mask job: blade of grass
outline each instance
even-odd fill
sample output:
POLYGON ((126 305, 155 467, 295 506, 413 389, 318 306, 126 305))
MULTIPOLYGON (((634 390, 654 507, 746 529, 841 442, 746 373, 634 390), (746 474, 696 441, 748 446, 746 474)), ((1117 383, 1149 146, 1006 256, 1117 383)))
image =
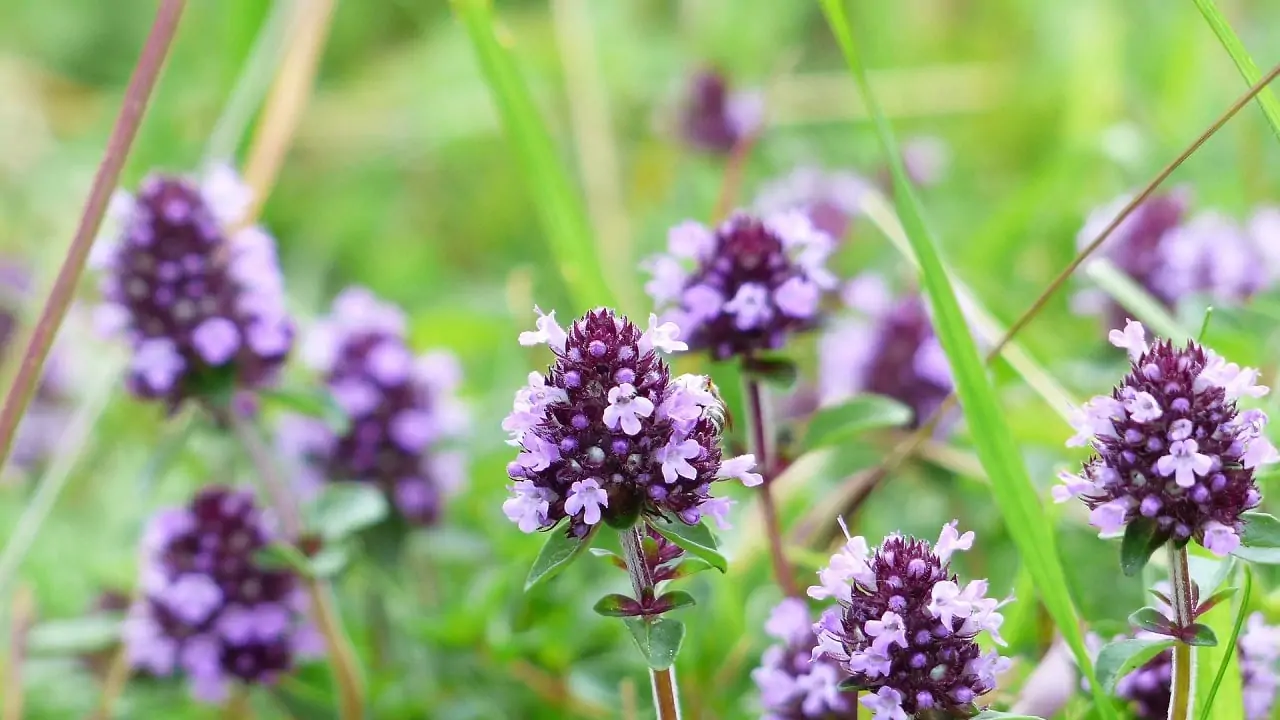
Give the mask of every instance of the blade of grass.
POLYGON ((1238 601, 1238 607, 1233 620, 1230 603, 1219 604, 1206 614, 1206 622, 1220 638, 1227 637, 1226 641, 1214 647, 1200 648, 1201 657, 1197 677, 1197 693, 1204 698, 1200 720, 1210 720, 1211 716, 1222 717, 1245 717, 1242 693, 1242 680, 1237 649, 1237 641, 1247 612, 1252 586, 1252 569, 1244 562, 1243 567, 1244 585, 1238 601), (1215 703, 1219 690, 1223 690, 1221 702, 1215 703))
MULTIPOLYGON (((1242 42, 1225 17, 1212 0, 1194 0, 1195 4, 1247 83, 1253 85, 1259 81, 1261 73, 1242 42)), ((1257 94, 1257 101, 1274 132, 1280 138, 1280 101, 1270 89, 1265 89, 1257 94)))
POLYGON ((1115 711, 1095 675, 1091 658, 1084 643, 1080 620, 1069 593, 1066 577, 1056 550, 1056 540, 1052 528, 1044 522, 1044 512, 983 365, 934 240, 924 220, 922 208, 907 176, 892 127, 880 110, 863 68, 840 0, 821 0, 821 5, 869 110, 892 173, 895 203, 920 265, 921 281, 932 307, 938 335, 954 374, 957 393, 981 461, 991 481, 994 498, 1024 562, 1028 564, 1039 595, 1072 650, 1078 665, 1090 682, 1100 716, 1112 720, 1115 711))
POLYGON ((1158 335, 1164 338, 1176 341, 1185 341, 1193 336, 1168 312, 1160 302, 1120 269, 1104 258, 1095 258, 1085 267, 1085 271, 1098 285, 1105 292, 1121 306, 1134 314, 1134 318, 1150 328, 1158 335))
POLYGON ((498 34, 491 2, 487 0, 453 0, 452 4, 468 33, 527 186, 537 210, 555 262, 577 307, 572 315, 595 306, 616 304, 615 297, 604 277, 597 247, 592 238, 581 198, 571 179, 557 157, 550 134, 514 61, 498 34))

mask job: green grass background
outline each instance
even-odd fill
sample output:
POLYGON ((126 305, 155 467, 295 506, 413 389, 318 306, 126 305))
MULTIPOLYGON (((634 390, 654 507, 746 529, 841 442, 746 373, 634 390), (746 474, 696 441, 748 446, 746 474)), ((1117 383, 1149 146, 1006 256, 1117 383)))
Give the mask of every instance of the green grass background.
MULTIPOLYGON (((568 197, 580 196, 582 168, 599 157, 577 157, 569 98, 605 101, 626 231, 576 257, 543 229, 549 195, 532 190, 517 150, 508 140, 466 28, 444 2, 360 2, 340 1, 314 95, 263 218, 278 239, 292 299, 303 314, 315 315, 348 283, 364 284, 407 308, 415 348, 450 348, 465 364, 465 394, 475 414, 470 482, 451 501, 442 527, 416 537, 411 558, 393 574, 355 567, 340 582, 342 608, 369 670, 373 718, 615 718, 627 697, 649 712, 647 680, 622 624, 590 613, 596 597, 623 589, 626 580, 590 557, 529 596, 520 587, 541 539, 520 534, 500 513, 510 452, 497 425, 526 373, 547 356, 518 348, 514 335, 532 325, 531 305, 581 309, 601 300, 564 281, 564 263, 644 313, 638 259, 664 246, 666 228, 685 217, 708 219, 720 189, 724 160, 688 153, 670 131, 670 109, 690 69, 715 62, 742 85, 770 86, 774 121, 749 160, 743 202, 765 181, 805 161, 877 175, 883 166, 880 148, 817 3, 768 0, 499 2, 500 34, 549 130, 549 157, 568 172, 568 197), (583 89, 566 81, 555 23, 574 8, 585 8, 601 87, 583 89), (370 590, 386 595, 397 631, 389 662, 374 668, 365 601, 370 590)), ((1075 234, 1088 209, 1148 180, 1246 87, 1192 0, 1040 2, 1005 0, 905 0, 847 4, 864 61, 899 136, 938 135, 953 151, 946 179, 919 194, 944 259, 1001 321, 1010 323, 1073 255, 1075 234)), ((0 0, 0 248, 25 256, 47 278, 68 241, 155 3, 0 0)), ((139 521, 156 506, 182 501, 200 482, 247 480, 230 446, 198 434, 171 471, 150 489, 139 478, 165 429, 161 413, 118 394, 83 447, 75 474, 20 571, 45 621, 80 616, 104 587, 131 587, 139 521)), ((728 576, 699 575, 687 585, 700 604, 682 613, 690 631, 678 667, 688 718, 755 717, 750 671, 767 642, 760 625, 776 599, 749 490, 735 489, 737 526, 724 542, 733 565, 728 576)), ((151 168, 183 170, 196 165, 268 8, 264 0, 193 0, 124 175, 130 186, 151 168)), ((855 530, 874 539, 895 528, 931 537, 952 517, 979 533, 978 549, 960 560, 964 575, 991 577, 994 595, 1012 589, 1020 564, 975 462, 961 474, 921 461, 896 472, 858 516, 855 530)), ((1197 206, 1242 216, 1280 191, 1280 149, 1260 110, 1250 106, 1173 176, 1194 188, 1197 206)), ((1063 510, 1057 536, 1075 605, 1095 629, 1110 635, 1142 601, 1142 583, 1119 577, 1116 544, 1098 541, 1074 505, 1063 510)), ((1071 315, 1061 294, 1021 336, 1031 354, 1077 397, 1104 391, 1122 367, 1096 320, 1071 315)), ((1043 500, 1055 471, 1081 459, 1061 446, 1070 431, 1009 367, 996 365, 999 401, 1043 500)), ((81 717, 97 698, 99 685, 78 665, 52 655, 34 658, 28 668, 28 718, 81 717)), ((891 442, 872 436, 850 458, 786 486, 785 512, 791 521, 826 505, 847 470, 876 461, 891 442)), ((1240 362, 1275 368, 1272 323, 1225 311, 1215 319, 1210 341, 1240 362)), ((1280 6, 1244 0, 1218 3, 1263 71, 1280 59, 1269 32, 1280 27, 1280 6)), ((863 223, 838 261, 844 272, 876 268, 905 286, 912 271, 875 227, 863 223)), ((121 703, 122 717, 217 717, 187 701, 181 690, 143 682, 132 685, 121 703)), ((30 494, 29 483, 0 485, 0 538, 5 538, 30 494)), ((1013 644, 1029 663, 1052 628, 1033 613, 1013 644)), ((79 353, 90 367, 102 355, 94 340, 82 338, 79 353)), ((1255 606, 1269 610, 1270 577, 1255 583, 1255 606)), ((800 340, 794 353, 811 373, 812 342, 800 340)), ((266 697, 255 697, 261 717, 282 717, 266 697)), ((323 692, 326 674, 315 668, 303 676, 323 692)), ((954 444, 967 457, 974 453, 963 429, 954 444)))

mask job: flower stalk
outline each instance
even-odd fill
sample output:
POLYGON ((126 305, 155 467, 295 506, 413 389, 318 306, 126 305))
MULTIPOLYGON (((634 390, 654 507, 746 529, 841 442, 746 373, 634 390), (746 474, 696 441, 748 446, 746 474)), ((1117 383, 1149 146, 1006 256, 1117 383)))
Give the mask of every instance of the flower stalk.
POLYGON ((800 597, 801 593, 795 579, 794 573, 786 557, 781 526, 771 487, 776 471, 777 462, 772 451, 772 436, 769 431, 763 400, 763 389, 758 379, 748 376, 745 380, 745 386, 751 430, 751 449, 764 481, 760 489, 761 504, 774 574, 779 585, 788 597, 800 597))
MULTIPOLYGON (((621 543, 625 562, 636 598, 654 597, 656 583, 649 564, 645 560, 642 546, 646 525, 642 522, 621 533, 621 543)), ((649 669, 653 694, 653 698, 658 720, 680 720, 681 716, 678 698, 678 692, 674 666, 663 669, 649 669)), ((647 623, 652 623, 657 617, 645 615, 642 620, 647 623)))
MULTIPOLYGON (((1194 592, 1189 573, 1186 545, 1171 541, 1166 544, 1170 570, 1171 590, 1170 597, 1174 614, 1173 620, 1178 628, 1186 628, 1194 622, 1195 604, 1194 592)), ((1194 703, 1194 647, 1179 639, 1173 647, 1173 678, 1171 692, 1169 720, 1189 720, 1193 717, 1194 703)))

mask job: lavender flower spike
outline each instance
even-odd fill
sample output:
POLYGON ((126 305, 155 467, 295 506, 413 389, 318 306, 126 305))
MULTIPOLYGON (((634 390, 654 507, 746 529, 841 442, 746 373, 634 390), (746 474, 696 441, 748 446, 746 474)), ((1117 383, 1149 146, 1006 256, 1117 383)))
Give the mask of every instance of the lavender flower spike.
POLYGON ((124 641, 131 666, 158 676, 182 675, 187 679, 194 698, 214 704, 226 699, 229 683, 269 684, 291 669, 298 658, 319 656, 323 651, 323 640, 302 614, 307 599, 297 578, 288 570, 266 570, 257 565, 253 555, 274 539, 271 526, 248 493, 214 485, 199 492, 188 507, 163 510, 152 518, 144 536, 141 575, 144 594, 130 609, 124 628, 124 641))
POLYGON ((520 335, 522 345, 548 344, 556 359, 546 374, 531 372, 528 385, 516 392, 512 413, 502 422, 519 454, 507 467, 513 495, 503 505, 504 514, 524 532, 550 529, 569 517, 568 532, 580 538, 600 522, 625 521, 638 515, 672 515, 690 526, 707 514, 723 523, 728 501, 710 496, 711 482, 738 478, 748 486, 760 483, 751 455, 722 460, 720 445, 723 405, 705 377, 689 375, 672 378, 662 354, 685 350, 678 326, 650 315, 647 331, 609 309, 599 308, 577 319, 566 332, 551 313, 539 313, 537 329, 520 335))
POLYGON ((289 417, 280 432, 289 453, 301 459, 310 485, 322 481, 353 481, 371 483, 382 489, 402 517, 413 525, 429 524, 436 520, 445 494, 460 485, 465 475, 464 456, 447 445, 465 433, 469 422, 467 411, 454 395, 462 375, 455 357, 442 351, 415 356, 405 340, 405 318, 399 309, 382 301, 362 287, 347 288, 334 299, 331 313, 308 333, 303 349, 304 361, 320 374, 335 399, 352 421, 347 432, 336 436, 326 423, 312 418, 289 417))
POLYGON ((1243 512, 1257 506, 1262 498, 1253 479, 1256 468, 1280 461, 1280 456, 1264 434, 1268 418, 1261 410, 1237 410, 1237 399, 1265 395, 1269 389, 1257 384, 1258 370, 1241 367, 1190 341, 1182 349, 1165 340, 1148 345, 1142 324, 1128 320, 1124 329, 1110 332, 1111 343, 1128 351, 1132 369, 1110 396, 1094 396, 1071 420, 1078 432, 1067 445, 1090 445, 1095 453, 1079 475, 1066 475, 1064 484, 1053 491, 1059 503, 1078 495, 1091 510, 1091 522, 1105 535, 1119 534, 1126 525, 1142 517, 1155 523, 1156 541, 1173 540, 1181 544, 1193 539, 1220 557, 1239 546, 1243 512))
POLYGON ((650 259, 646 265, 654 277, 645 285, 655 304, 666 309, 664 316, 686 331, 690 348, 710 351, 718 359, 781 347, 791 333, 811 329, 818 324, 823 295, 834 288, 837 279, 824 267, 835 243, 829 235, 818 230, 803 211, 795 210, 760 218, 740 213, 731 216, 714 231, 689 220, 669 230, 669 252, 650 259))
POLYGON ((134 348, 128 380, 128 389, 141 398, 163 400, 173 409, 185 400, 235 388, 252 389, 272 382, 291 348, 294 328, 285 308, 283 288, 273 240, 260 226, 235 229, 250 199, 249 191, 228 166, 216 166, 198 183, 179 177, 154 174, 143 181, 136 197, 120 192, 113 199, 108 218, 115 232, 97 240, 91 262, 102 271, 101 290, 105 300, 95 319, 102 334, 123 336, 134 348))
POLYGON ((835 598, 838 603, 828 608, 814 627, 818 640, 813 659, 827 658, 839 664, 865 692, 860 702, 873 711, 873 720, 902 720, 932 711, 944 717, 970 717, 979 711, 975 700, 995 688, 996 676, 1008 667, 1009 660, 992 651, 983 655, 975 638, 985 630, 998 645, 1005 644, 997 632, 1004 619, 998 611, 1005 602, 986 598, 987 581, 978 579, 960 587, 948 564, 953 552, 972 548, 974 533, 959 534, 954 521, 944 527, 937 544, 895 534, 887 536, 878 548, 869 548, 865 538, 846 535, 847 543, 819 573, 819 583, 807 591, 815 599, 835 598))
POLYGON ((812 655, 817 643, 810 614, 805 602, 797 598, 786 598, 775 607, 765 626, 766 633, 780 641, 764 652, 760 667, 753 670, 752 677, 760 691, 765 720, 856 720, 855 695, 854 691, 840 691, 839 684, 849 675, 831 659, 824 657, 813 660, 812 655))

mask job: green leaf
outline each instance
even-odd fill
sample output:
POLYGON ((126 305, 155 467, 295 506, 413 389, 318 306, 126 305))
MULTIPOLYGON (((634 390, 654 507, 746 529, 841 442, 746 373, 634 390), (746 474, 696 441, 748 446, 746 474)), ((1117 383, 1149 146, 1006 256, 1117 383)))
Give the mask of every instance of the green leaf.
POLYGON ((1171 639, 1123 639, 1106 644, 1098 654, 1096 670, 1098 678, 1108 693, 1114 693, 1117 682, 1123 677, 1173 645, 1175 641, 1171 639))
POLYGON ((350 559, 350 553, 346 545, 327 545, 314 556, 309 559, 307 565, 310 575, 317 578, 327 578, 336 576, 345 568, 350 559))
POLYGON ((1186 644, 1201 647, 1213 647, 1218 645, 1216 634, 1209 626, 1202 623, 1192 623, 1180 637, 1186 644))
POLYGON ((601 525, 593 525, 584 538, 572 537, 562 529, 554 528, 547 533, 547 538, 529 572, 525 585, 526 592, 552 579, 580 556, 582 552, 590 546, 601 525))
POLYGON ((798 376, 798 369, 795 362, 789 358, 774 356, 753 356, 743 359, 742 370, 744 375, 756 378, 784 389, 792 387, 798 376))
POLYGON ((1166 635, 1170 634, 1172 625, 1169 619, 1157 609, 1148 606, 1131 613, 1128 619, 1131 624, 1142 629, 1152 632, 1166 635))
POLYGON ((278 541, 261 548, 254 553, 253 558, 256 565, 265 570, 289 570, 304 574, 310 573, 310 560, 296 547, 290 543, 282 541, 278 541))
POLYGON ((258 391, 258 396, 263 402, 292 412, 321 420, 337 435, 344 435, 350 430, 350 418, 338 403, 328 388, 322 385, 311 387, 271 388, 258 391))
POLYGON ((695 598, 687 592, 680 590, 673 590, 658 597, 656 602, 660 605, 667 605, 667 611, 690 607, 696 604, 695 598))
MULTIPOLYGON (((1212 0, 1194 0, 1197 7, 1249 86, 1256 84, 1262 77, 1258 67, 1225 17, 1212 0)), ((1275 134, 1280 138, 1280 103, 1269 87, 1258 94, 1256 99, 1272 129, 1275 134)))
MULTIPOLYGON (((1246 615, 1252 587, 1252 570, 1246 565, 1244 569, 1244 584, 1238 609, 1229 630, 1228 641, 1220 647, 1201 650, 1196 679, 1198 693, 1204 698, 1200 720, 1209 720, 1212 712, 1216 712, 1222 717, 1244 717, 1242 694, 1242 682, 1237 649, 1237 642, 1246 615), (1212 669, 1215 656, 1222 656, 1211 679, 1208 674, 1212 669), (1220 702, 1216 702, 1219 689, 1226 685, 1220 702)), ((1231 616, 1230 607, 1223 606, 1209 612, 1204 618, 1210 626, 1227 630, 1221 623, 1231 616)))
POLYGON ((866 690, 866 685, 853 678, 846 678, 838 684, 837 689, 843 692, 866 690))
POLYGON ((1121 568, 1125 576, 1132 577, 1141 572, 1148 562, 1150 557, 1163 543, 1163 538, 1158 535, 1158 529, 1155 521, 1144 517, 1139 517, 1127 525, 1122 541, 1121 550, 1121 568))
POLYGON ((674 580, 683 578, 713 568, 710 564, 698 558, 686 558, 679 563, 675 568, 671 579, 674 580))
POLYGON ((649 518, 650 526, 670 541, 708 563, 722 573, 727 571, 727 560, 718 552, 715 538, 705 524, 687 525, 677 520, 673 521, 660 517, 649 518))
POLYGON ((615 295, 604 271, 580 195, 558 158, 551 136, 507 47, 511 43, 499 40, 491 0, 453 0, 454 10, 467 31, 514 154, 515 161, 540 218, 543 233, 550 245, 552 256, 579 310, 604 305, 616 305, 615 295))
POLYGON ((624 619, 634 641, 650 668, 657 670, 665 670, 673 665, 680 649, 685 633, 685 628, 682 622, 667 618, 657 618, 647 622, 644 618, 633 617, 624 619))
POLYGON ((1241 543, 1232 554, 1246 561, 1262 564, 1280 564, 1280 520, 1269 514, 1251 511, 1243 514, 1244 524, 1241 535, 1241 543))
POLYGON ((102 613, 75 618, 40 622, 33 626, 27 634, 25 643, 27 651, 34 655, 46 655, 67 656, 82 655, 110 648, 119 643, 124 620, 121 615, 102 613))
POLYGON ((857 395, 848 402, 819 410, 810 421, 801 447, 806 450, 840 443, 858 434, 872 429, 904 426, 912 420, 912 409, 892 398, 871 394, 857 395))
POLYGON ((338 720, 334 710, 335 700, 319 690, 306 685, 293 678, 283 677, 276 683, 263 686, 268 695, 287 712, 289 716, 299 720, 338 720))
POLYGON ((1236 558, 1229 556, 1222 558, 1214 556, 1208 557, 1193 554, 1188 556, 1189 575, 1198 589, 1200 596, 1210 595, 1217 591, 1235 566, 1236 558))
POLYGON ((1045 513, 1036 487, 1032 482, 978 352, 948 274, 924 218, 922 208, 908 178, 892 128, 874 96, 852 36, 842 0, 820 0, 828 22, 844 54, 885 153, 893 181, 893 199, 920 268, 920 281, 930 301, 934 326, 953 373, 956 391, 980 460, 989 477, 995 502, 1024 562, 1030 568, 1038 594, 1088 680, 1100 713, 1108 720, 1116 716, 1108 696, 1096 680, 1092 660, 1084 642, 1080 618, 1072 602, 1065 573, 1057 552, 1053 525, 1044 521, 1045 513))
POLYGON ((593 609, 598 614, 609 617, 625 617, 637 615, 634 611, 638 608, 638 604, 634 599, 622 594, 615 593, 604 596, 594 604, 593 609))
POLYGON ((624 558, 616 553, 606 549, 593 547, 588 550, 593 556, 607 559, 616 567, 625 571, 628 569, 624 558))
POLYGON ((306 507, 307 527, 319 533, 326 541, 335 542, 343 539, 386 518, 389 512, 389 505, 383 491, 373 484, 357 482, 325 483, 320 495, 306 507))
POLYGON ((1206 599, 1200 602, 1195 611, 1197 615, 1208 612, 1225 600, 1233 596, 1239 589, 1235 587, 1227 587, 1216 592, 1206 599))

